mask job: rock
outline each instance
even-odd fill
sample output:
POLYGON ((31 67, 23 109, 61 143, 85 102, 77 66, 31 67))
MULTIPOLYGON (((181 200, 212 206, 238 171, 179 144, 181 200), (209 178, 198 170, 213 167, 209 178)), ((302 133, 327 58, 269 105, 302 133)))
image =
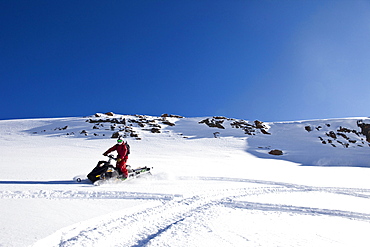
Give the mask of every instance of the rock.
POLYGON ((185 118, 183 117, 178 115, 174 115, 170 114, 171 115, 167 114, 162 114, 161 117, 164 118, 168 117, 179 118, 185 118))
POLYGON ((123 118, 120 119, 116 118, 112 118, 110 119, 90 119, 86 120, 86 122, 91 123, 113 123, 126 125, 126 120, 123 118))
POLYGON ((255 127, 255 128, 259 129, 261 132, 261 133, 270 135, 272 133, 270 133, 266 131, 267 127, 263 124, 264 123, 258 120, 256 120, 254 121, 255 127))
POLYGON ((342 133, 337 133, 337 135, 342 137, 347 140, 349 140, 349 137, 342 133))
POLYGON ((62 128, 58 127, 54 129, 54 131, 59 130, 65 130, 69 127, 67 126, 66 126, 62 128))
POLYGON ((114 116, 114 113, 112 112, 108 112, 103 114, 106 114, 104 115, 110 116, 114 116))
POLYGON ((79 133, 84 135, 87 136, 88 134, 86 130, 85 130, 83 130, 79 133))
POLYGON ((361 134, 365 135, 366 137, 366 139, 369 143, 370 141, 370 124, 366 124, 364 123, 361 120, 357 121, 358 128, 359 126, 361 129, 361 134))
POLYGON ((343 127, 341 125, 337 131, 339 132, 350 133, 352 132, 353 131, 347 128, 345 128, 343 127))
POLYGON ((256 128, 259 129, 265 129, 266 127, 262 124, 264 123, 258 120, 255 120, 254 123, 256 128))
POLYGON ((211 121, 209 118, 205 119, 199 122, 199 124, 202 124, 203 123, 210 127, 215 128, 225 129, 225 127, 221 124, 225 121, 223 120, 219 120, 211 119, 211 121))
POLYGON ((140 138, 138 138, 138 134, 137 134, 133 132, 131 132, 130 135, 130 137, 134 137, 138 140, 140 140, 140 138))
POLYGON ((158 128, 152 128, 150 131, 153 133, 161 133, 160 129, 158 128))
POLYGON ((162 121, 162 123, 170 126, 175 126, 175 124, 168 121, 162 121))
POLYGON ((275 149, 276 150, 273 150, 269 151, 269 154, 274 155, 283 155, 283 151, 275 149))
POLYGON ((112 138, 119 138, 120 134, 119 132, 114 132, 111 137, 112 138))
POLYGON ((270 135, 272 134, 268 132, 264 129, 260 129, 260 131, 264 134, 270 135))
POLYGON ((331 131, 328 133, 326 133, 327 136, 332 138, 335 139, 338 137, 336 136, 335 132, 331 131))

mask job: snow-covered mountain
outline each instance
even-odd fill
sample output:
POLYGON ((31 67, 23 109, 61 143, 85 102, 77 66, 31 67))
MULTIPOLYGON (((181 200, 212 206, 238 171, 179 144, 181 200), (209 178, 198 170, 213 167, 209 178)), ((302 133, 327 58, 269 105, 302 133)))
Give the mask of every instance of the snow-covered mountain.
POLYGON ((205 117, 189 118, 165 114, 161 116, 123 115, 111 113, 99 113, 86 117, 46 119, 0 120, 0 141, 1 172, 0 176, 1 218, 0 246, 243 246, 367 246, 367 231, 370 225, 370 155, 368 118, 350 118, 268 123, 255 120, 250 121, 223 117, 205 117), (102 153, 114 144, 117 136, 123 136, 132 147, 128 163, 133 167, 146 165, 154 167, 152 176, 129 181, 122 184, 97 186, 86 183, 75 183, 72 178, 77 175, 88 173, 99 160, 104 160, 102 153))
POLYGON ((370 150, 370 144, 366 140, 370 130, 370 120, 366 118, 333 119, 272 123, 264 123, 258 120, 249 121, 218 116, 219 117, 184 118, 180 116, 164 114, 159 117, 136 115, 121 115, 110 112, 103 114, 99 113, 82 119, 73 118, 49 120, 44 125, 26 130, 29 134, 53 137, 77 137, 91 140, 115 138, 121 136, 129 140, 139 140, 151 138, 183 138, 190 139, 215 138, 247 138, 245 151, 261 158, 272 158, 287 160, 304 165, 317 166, 351 166, 366 167, 370 166, 367 154, 370 150), (273 154, 282 156, 272 157, 273 154))

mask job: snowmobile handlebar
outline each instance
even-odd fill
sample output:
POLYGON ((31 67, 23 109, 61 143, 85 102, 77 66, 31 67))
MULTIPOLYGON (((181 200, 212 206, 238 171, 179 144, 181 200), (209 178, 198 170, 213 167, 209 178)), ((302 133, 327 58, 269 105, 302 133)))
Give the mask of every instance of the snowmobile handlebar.
POLYGON ((110 159, 117 160, 117 158, 112 155, 108 155, 106 156, 110 159))

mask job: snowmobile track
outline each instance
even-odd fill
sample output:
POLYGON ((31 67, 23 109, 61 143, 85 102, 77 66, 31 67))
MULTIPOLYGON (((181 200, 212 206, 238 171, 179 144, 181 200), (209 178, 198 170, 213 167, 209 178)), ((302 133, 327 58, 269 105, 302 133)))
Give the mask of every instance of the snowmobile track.
POLYGON ((179 197, 180 195, 163 194, 151 193, 130 192, 118 191, 85 191, 63 190, 31 190, 29 191, 0 191, 0 199, 120 199, 143 200, 172 200, 176 197, 179 197))
MULTIPOLYGON (((221 215, 227 208, 257 211, 284 213, 299 215, 304 215, 334 217, 370 222, 370 214, 338 210, 300 206, 242 201, 248 196, 275 193, 288 193, 323 192, 365 198, 369 198, 370 190, 346 188, 315 187, 269 181, 260 181, 244 179, 234 181, 269 185, 264 187, 228 188, 221 190, 210 191, 189 197, 183 197, 179 195, 168 195, 144 193, 114 192, 70 192, 55 191, 47 196, 54 198, 58 197, 63 198, 88 198, 93 199, 102 198, 157 200, 157 206, 146 208, 130 214, 121 212, 116 215, 93 221, 88 224, 78 224, 62 229, 45 239, 38 242, 34 246, 42 246, 45 242, 50 246, 144 246, 148 245, 159 246, 166 246, 160 238, 166 239, 170 238, 181 242, 185 245, 196 246, 186 242, 190 239, 182 239, 179 233, 193 231, 194 228, 200 231, 207 229, 211 220, 221 215), (120 239, 119 243, 109 241, 120 239)), ((33 198, 44 198, 45 193, 41 192, 27 195, 33 198)), ((224 180, 227 178, 201 178, 205 180, 224 180)), ((5 198, 12 195, 1 194, 0 198, 5 198)))

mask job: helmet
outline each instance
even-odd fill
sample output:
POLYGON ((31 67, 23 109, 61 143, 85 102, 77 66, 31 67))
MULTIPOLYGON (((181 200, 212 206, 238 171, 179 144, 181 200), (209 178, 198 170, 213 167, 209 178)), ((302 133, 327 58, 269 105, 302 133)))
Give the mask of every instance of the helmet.
POLYGON ((123 142, 123 140, 122 139, 118 139, 117 142, 117 144, 122 144, 123 142))

